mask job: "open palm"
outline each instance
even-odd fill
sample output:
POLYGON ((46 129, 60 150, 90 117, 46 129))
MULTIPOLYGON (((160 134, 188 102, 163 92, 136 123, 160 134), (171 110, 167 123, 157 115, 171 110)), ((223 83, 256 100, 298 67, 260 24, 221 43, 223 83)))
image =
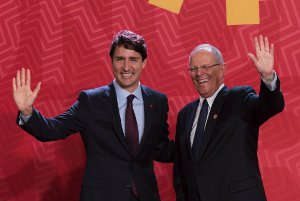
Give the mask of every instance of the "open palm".
POLYGON ((262 34, 261 36, 260 34, 259 39, 256 36, 254 39, 256 54, 256 56, 250 53, 248 54, 251 59, 254 63, 258 72, 260 73, 262 77, 269 77, 273 75, 274 61, 274 46, 273 44, 269 45, 268 39, 267 37, 263 38, 262 34))
POLYGON ((25 69, 23 68, 20 73, 19 69, 17 72, 16 78, 13 78, 12 82, 13 90, 13 97, 17 107, 22 114, 25 115, 31 115, 32 113, 32 106, 35 100, 40 89, 41 83, 39 82, 36 88, 32 91, 30 86, 31 82, 30 71, 31 70, 27 69, 25 74, 25 69))

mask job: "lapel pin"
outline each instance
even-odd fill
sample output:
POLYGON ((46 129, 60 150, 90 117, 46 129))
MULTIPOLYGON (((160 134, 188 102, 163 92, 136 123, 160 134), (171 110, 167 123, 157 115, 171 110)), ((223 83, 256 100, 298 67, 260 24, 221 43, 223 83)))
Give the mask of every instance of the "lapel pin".
POLYGON ((214 114, 213 119, 217 119, 218 115, 216 114, 214 114))
POLYGON ((152 104, 148 105, 151 107, 149 108, 153 108, 153 105, 152 104))

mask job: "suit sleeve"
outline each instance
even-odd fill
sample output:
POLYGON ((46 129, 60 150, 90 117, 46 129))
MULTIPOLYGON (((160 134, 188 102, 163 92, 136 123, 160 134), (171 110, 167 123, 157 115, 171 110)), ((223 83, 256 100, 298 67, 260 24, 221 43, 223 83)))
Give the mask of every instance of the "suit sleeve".
POLYGON ((264 119, 264 115, 257 115, 263 117, 261 121, 262 122, 266 121, 269 118, 277 114, 282 111, 283 111, 285 104, 283 95, 281 91, 280 85, 280 81, 278 78, 276 84, 277 85, 276 89, 274 91, 270 91, 268 87, 262 82, 261 84, 260 91, 260 96, 259 94, 260 100, 260 104, 262 109, 260 114, 268 113, 269 111, 269 115, 267 115, 264 119))
POLYGON ((181 119, 180 121, 181 113, 179 113, 177 118, 176 131, 175 141, 174 156, 173 178, 173 181, 174 189, 176 193, 176 200, 179 201, 185 201, 183 187, 184 182, 183 181, 184 179, 182 173, 182 168, 181 163, 180 152, 179 139, 182 134, 181 131, 180 127, 182 124, 181 119))
POLYGON ((166 96, 163 96, 162 107, 161 125, 159 129, 158 130, 158 137, 159 139, 156 147, 155 148, 153 156, 154 160, 161 162, 173 162, 174 158, 174 143, 173 141, 169 139, 169 135, 168 114, 169 109, 168 105, 168 101, 166 96))
MULTIPOLYGON (((71 134, 84 130, 87 124, 89 117, 89 102, 90 102, 88 94, 84 92, 81 92, 77 100, 67 111, 60 115, 56 117, 52 118, 47 118, 42 115, 38 110, 34 109, 32 115, 28 121, 24 124, 19 126, 24 130, 33 136, 37 139, 41 141, 53 141, 63 139, 67 137, 71 134)), ((17 125, 19 121, 19 116, 18 114, 17 125)))
POLYGON ((284 108, 284 98, 280 88, 280 83, 279 79, 277 79, 276 88, 273 92, 267 87, 263 81, 261 81, 260 92, 258 97, 255 92, 252 88, 248 88, 246 91, 244 99, 244 103, 246 111, 245 114, 249 117, 255 117, 251 120, 258 126, 259 126, 268 120, 268 119, 282 111, 284 108), (251 114, 249 113, 255 113, 252 115, 248 115, 246 114, 251 114))

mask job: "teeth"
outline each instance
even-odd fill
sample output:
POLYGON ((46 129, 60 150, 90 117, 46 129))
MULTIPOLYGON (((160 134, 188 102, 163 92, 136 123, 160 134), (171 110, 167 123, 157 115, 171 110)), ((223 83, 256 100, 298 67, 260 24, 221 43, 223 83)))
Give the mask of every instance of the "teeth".
POLYGON ((201 84, 207 82, 209 80, 200 80, 199 83, 201 84))
POLYGON ((132 73, 123 73, 122 75, 127 77, 132 75, 132 73))

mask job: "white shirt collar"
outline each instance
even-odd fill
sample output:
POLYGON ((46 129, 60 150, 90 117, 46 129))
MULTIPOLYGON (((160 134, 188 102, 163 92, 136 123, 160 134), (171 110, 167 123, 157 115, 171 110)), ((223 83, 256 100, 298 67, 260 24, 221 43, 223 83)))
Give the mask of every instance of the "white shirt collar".
MULTIPOLYGON (((210 108, 211 108, 214 101, 216 97, 220 90, 224 87, 224 83, 222 84, 221 84, 216 92, 211 96, 207 98, 206 99, 208 103, 209 107, 210 108)), ((203 102, 205 98, 200 96, 199 100, 200 98, 200 102, 202 106, 202 102, 203 102)))
POLYGON ((126 97, 131 94, 135 95, 136 99, 137 99, 142 102, 143 102, 141 87, 140 81, 139 84, 136 90, 132 93, 131 93, 124 89, 117 83, 115 79, 113 81, 113 84, 115 88, 118 101, 118 102, 125 101, 123 100, 128 98, 126 97))

